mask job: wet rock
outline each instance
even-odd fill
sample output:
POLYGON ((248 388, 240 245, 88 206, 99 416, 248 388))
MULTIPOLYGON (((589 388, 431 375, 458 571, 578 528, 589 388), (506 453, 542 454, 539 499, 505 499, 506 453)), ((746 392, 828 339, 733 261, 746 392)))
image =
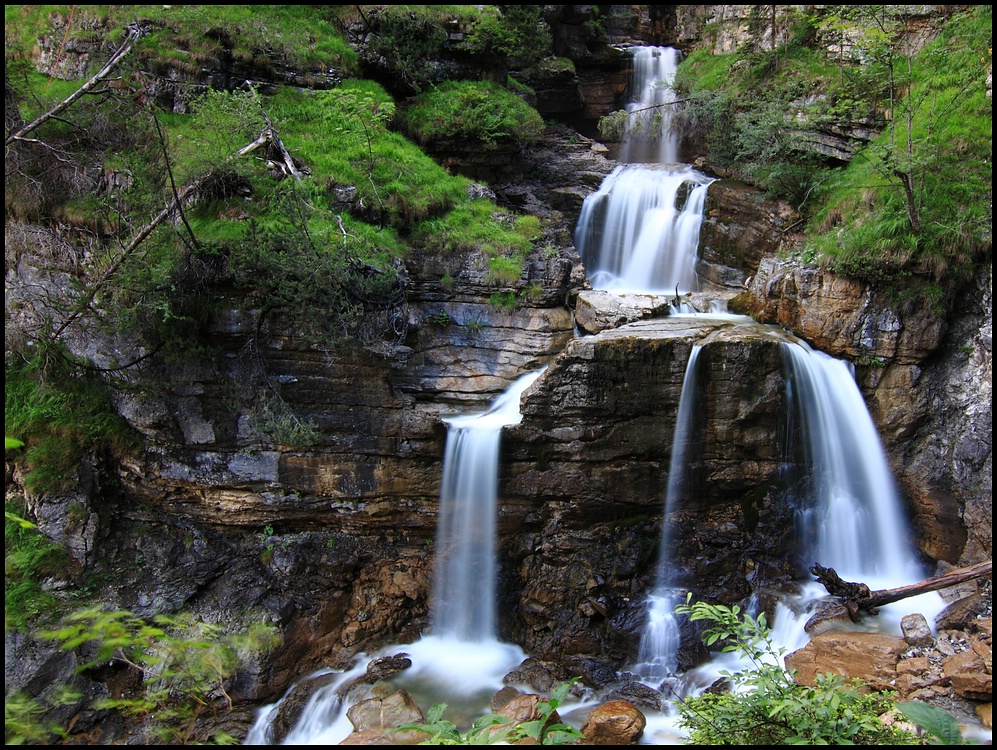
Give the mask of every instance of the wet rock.
POLYGON ((979 616, 987 611, 988 599, 980 593, 977 592, 969 596, 954 601, 945 607, 935 618, 935 625, 937 630, 964 630, 969 628, 979 616))
POLYGON ((930 644, 933 640, 933 635, 925 617, 920 614, 910 614, 903 617, 901 621, 901 628, 904 639, 909 645, 916 646, 921 646, 930 644))
POLYGON ((392 745, 396 744, 392 736, 378 729, 368 729, 366 730, 353 732, 341 741, 338 745, 392 745))
POLYGON ((583 744, 606 745, 623 745, 636 744, 643 733, 646 723, 646 718, 637 707, 628 701, 618 700, 604 703, 592 711, 583 723, 581 730, 587 740, 583 744))
POLYGON ((589 333, 595 333, 645 318, 658 317, 669 314, 670 308, 669 298, 664 296, 625 294, 619 295, 601 290, 585 290, 578 294, 575 306, 575 321, 580 328, 589 333))
POLYGON ((494 713, 496 712, 512 700, 520 695, 520 691, 512 686, 506 685, 495 693, 490 700, 490 710, 494 713))
MULTIPOLYGON (((425 716, 410 694, 400 688, 382 698, 374 697, 353 705, 347 711, 347 716, 357 732, 378 732, 390 735, 394 744, 417 744, 430 735, 418 730, 387 731, 408 723, 425 723, 425 716)), ((365 742, 361 744, 372 744, 365 742)))
POLYGON ((976 641, 972 648, 946 658, 942 663, 943 672, 948 678, 955 693, 960 696, 974 701, 987 702, 992 701, 992 652, 989 645, 976 641))
POLYGON ((666 700, 660 692, 640 682, 632 681, 612 689, 605 693, 606 701, 621 701, 629 703, 637 707, 657 712, 664 711, 666 704, 666 700))
MULTIPOLYGON (((547 699, 542 696, 535 694, 518 695, 507 703, 495 713, 508 719, 508 724, 502 726, 517 726, 525 722, 536 721, 543 718, 537 704, 547 699)), ((563 722, 557 711, 552 711, 548 716, 544 726, 563 722)))
POLYGON ((751 281, 750 290, 758 306, 752 313, 759 319, 783 326, 822 351, 837 357, 855 360, 864 358, 907 364, 920 364, 941 345, 945 331, 945 322, 925 307, 902 314, 889 305, 882 295, 861 282, 812 266, 766 258, 759 265, 757 273, 751 281))
MULTIPOLYGON (((554 671, 550 666, 535 659, 529 658, 505 676, 503 680, 508 685, 527 685, 540 693, 549 694, 562 682, 567 678, 563 670, 554 671)), ((513 698, 521 697, 517 695, 513 698)))

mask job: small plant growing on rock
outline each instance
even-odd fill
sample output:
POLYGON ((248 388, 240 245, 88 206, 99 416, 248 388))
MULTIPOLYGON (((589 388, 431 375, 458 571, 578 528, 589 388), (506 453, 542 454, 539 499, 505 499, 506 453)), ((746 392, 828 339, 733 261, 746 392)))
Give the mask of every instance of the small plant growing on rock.
POLYGON ((703 632, 702 637, 707 646, 721 645, 724 652, 740 652, 753 666, 733 673, 725 672, 731 687, 730 693, 708 693, 686 698, 678 704, 681 726, 687 728, 691 744, 873 744, 877 745, 922 744, 921 739, 901 727, 885 725, 879 717, 895 707, 890 693, 860 693, 864 685, 858 680, 847 680, 837 675, 818 675, 813 686, 799 685, 781 664, 782 650, 774 646, 764 613, 755 618, 735 607, 691 601, 691 594, 685 604, 676 607, 676 613, 688 615, 691 621, 712 621, 714 625, 703 632))
POLYGON ((578 730, 561 722, 556 714, 556 710, 577 678, 556 687, 548 700, 537 701, 536 707, 539 717, 509 727, 510 719, 499 714, 487 714, 477 719, 467 732, 462 733, 454 723, 443 718, 447 703, 436 704, 428 711, 425 723, 409 723, 399 726, 395 731, 423 731, 431 736, 419 744, 440 745, 516 744, 535 744, 552 745, 575 744, 585 736, 578 730))

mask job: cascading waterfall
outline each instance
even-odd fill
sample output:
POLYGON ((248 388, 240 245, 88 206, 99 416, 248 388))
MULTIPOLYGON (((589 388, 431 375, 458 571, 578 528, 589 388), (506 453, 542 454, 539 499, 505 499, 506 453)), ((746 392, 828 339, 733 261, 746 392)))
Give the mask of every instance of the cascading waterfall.
MULTIPOLYGON (((671 551, 672 536, 666 521, 663 526, 656 575, 656 586, 648 601, 646 625, 641 637, 636 672, 647 679, 664 678, 677 670, 677 654, 680 644, 679 629, 673 610, 679 602, 680 594, 675 588, 671 551)), ((695 430, 696 407, 700 395, 695 387, 698 359, 702 346, 696 345, 692 348, 684 377, 676 421, 663 516, 667 520, 670 512, 676 508, 686 495, 688 488, 689 444, 695 430)))
MULTIPOLYGON (((803 437, 804 460, 808 470, 810 502, 802 503, 796 514, 798 532, 808 565, 815 562, 834 569, 846 580, 861 581, 875 588, 892 588, 924 579, 925 572, 918 563, 900 497, 877 432, 857 385, 850 365, 800 343, 783 345, 790 392, 791 432, 803 437)), ((941 602, 934 594, 916 600, 930 612, 932 602, 941 602)))
POLYGON ((632 121, 621 143, 621 162, 605 180, 598 191, 585 199, 575 233, 575 244, 585 264, 592 287, 615 292, 666 295, 698 291, 697 266, 699 238, 708 187, 713 180, 687 165, 677 164, 678 140, 671 123, 675 94, 671 87, 680 58, 679 52, 671 48, 635 47, 630 89, 635 98, 627 107, 632 121), (660 130, 650 123, 660 123, 660 130))
POLYGON ((625 106, 629 119, 626 136, 621 145, 620 162, 650 162, 669 164, 678 162, 678 137, 671 125, 677 97, 673 85, 682 54, 678 50, 669 47, 638 47, 633 49, 633 66, 629 87, 632 101, 625 106))
POLYGON ((697 271, 699 237, 710 178, 689 167, 666 167, 651 165, 630 164, 617 166, 604 181, 599 190, 585 199, 575 234, 575 242, 583 259, 593 287, 615 292, 654 294, 670 294, 697 291, 699 286, 697 271))
POLYGON ((437 552, 431 601, 431 632, 439 637, 476 642, 495 638, 495 586, 497 575, 495 536, 499 446, 503 426, 518 424, 522 417, 519 408, 521 394, 541 375, 537 371, 521 377, 483 413, 445 419, 449 426, 443 467, 437 540, 437 552))

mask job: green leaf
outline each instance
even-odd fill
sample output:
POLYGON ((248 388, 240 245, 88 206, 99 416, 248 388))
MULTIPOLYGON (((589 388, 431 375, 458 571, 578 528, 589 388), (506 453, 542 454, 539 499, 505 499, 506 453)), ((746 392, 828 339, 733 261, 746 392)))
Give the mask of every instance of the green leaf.
POLYGON ((905 716, 943 744, 955 745, 966 744, 959 729, 958 721, 948 712, 938 707, 919 702, 899 703, 896 708, 905 716))
POLYGON ((449 704, 444 703, 440 703, 432 706, 427 713, 427 724, 434 724, 440 720, 449 704))

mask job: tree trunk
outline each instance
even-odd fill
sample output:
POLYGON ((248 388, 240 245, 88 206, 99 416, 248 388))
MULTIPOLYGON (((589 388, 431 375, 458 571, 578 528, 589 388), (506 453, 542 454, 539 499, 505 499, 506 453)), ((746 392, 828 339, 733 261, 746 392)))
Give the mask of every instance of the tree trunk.
POLYGON ((834 570, 815 564, 809 570, 832 596, 840 598, 842 608, 847 611, 853 620, 857 620, 859 611, 865 611, 873 615, 877 613, 877 608, 913 596, 945 588, 971 580, 992 575, 992 560, 971 566, 958 569, 944 575, 927 579, 921 582, 891 589, 872 591, 865 583, 843 581, 834 570))

